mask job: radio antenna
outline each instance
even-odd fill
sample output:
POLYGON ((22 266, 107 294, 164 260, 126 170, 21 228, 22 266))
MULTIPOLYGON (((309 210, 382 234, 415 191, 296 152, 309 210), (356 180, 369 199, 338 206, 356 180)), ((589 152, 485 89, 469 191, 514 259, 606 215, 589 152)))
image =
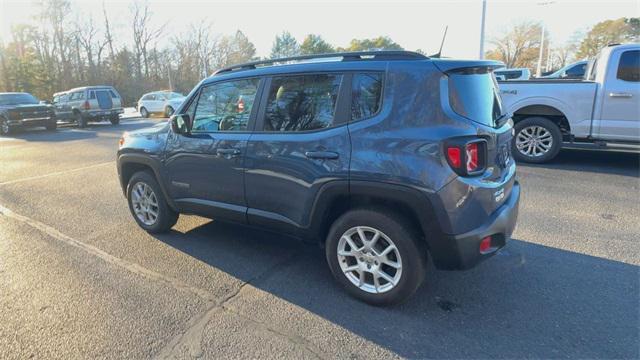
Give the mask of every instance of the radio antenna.
POLYGON ((438 53, 435 54, 428 57, 436 58, 440 58, 442 53, 443 46, 445 42, 446 37, 448 28, 448 25, 447 25, 444 32, 440 48, 439 49, 438 53))

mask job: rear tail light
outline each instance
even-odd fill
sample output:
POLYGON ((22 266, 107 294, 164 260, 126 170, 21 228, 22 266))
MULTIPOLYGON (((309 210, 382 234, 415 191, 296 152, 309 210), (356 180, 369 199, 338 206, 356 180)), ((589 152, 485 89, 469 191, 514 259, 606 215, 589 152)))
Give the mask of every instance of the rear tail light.
POLYGON ((85 110, 89 110, 90 109, 90 105, 88 100, 86 100, 83 105, 83 107, 85 110))
POLYGON ((470 176, 479 174, 485 171, 486 163, 486 141, 474 139, 475 140, 458 140, 447 143, 446 148, 446 155, 448 163, 455 172, 462 176, 470 176))
POLYGON ((479 252, 482 254, 485 254, 491 251, 492 250, 491 245, 491 236, 487 236, 481 240, 479 248, 479 252))

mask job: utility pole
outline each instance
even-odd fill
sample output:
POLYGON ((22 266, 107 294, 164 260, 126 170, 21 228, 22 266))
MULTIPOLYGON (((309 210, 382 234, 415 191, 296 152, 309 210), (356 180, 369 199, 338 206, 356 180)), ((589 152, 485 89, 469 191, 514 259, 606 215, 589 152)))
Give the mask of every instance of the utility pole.
MULTIPOLYGON (((541 39, 540 44, 539 57, 536 72, 536 77, 540 77, 541 76, 542 68, 542 62, 544 51, 545 29, 545 25, 543 20, 541 23, 542 32, 541 30, 541 39)), ((551 1, 540 2, 536 4, 542 6, 549 5, 555 3, 555 0, 551 1)))
POLYGON ((541 75, 542 61, 544 49, 545 31, 545 27, 543 22, 541 26, 542 31, 541 34, 541 38, 539 52, 539 56, 536 73, 536 77, 540 77, 541 75))
POLYGON ((481 25, 480 36, 480 48, 479 59, 484 59, 484 46, 485 30, 486 10, 487 0, 483 0, 482 9, 481 25))

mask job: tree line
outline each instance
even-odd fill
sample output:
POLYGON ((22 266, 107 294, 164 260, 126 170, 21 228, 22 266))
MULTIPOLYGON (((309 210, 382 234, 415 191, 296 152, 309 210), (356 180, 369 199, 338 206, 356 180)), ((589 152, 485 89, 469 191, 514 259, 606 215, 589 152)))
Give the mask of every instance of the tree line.
MULTIPOLYGON (((112 20, 103 6, 100 19, 80 13, 73 9, 69 0, 44 0, 39 3, 39 11, 31 24, 19 24, 12 28, 11 41, 4 43, 0 42, 0 91, 20 91, 29 92, 42 99, 51 99, 54 93, 80 86, 102 84, 115 86, 119 90, 127 105, 131 105, 145 92, 164 89, 187 93, 202 79, 224 66, 258 59, 254 45, 242 31, 238 30, 232 35, 215 34, 213 24, 207 21, 191 25, 182 33, 169 36, 169 43, 161 47, 157 44, 162 37, 167 37, 166 25, 152 25, 153 12, 146 3, 137 1, 131 4, 128 15, 129 45, 115 39, 112 20)), ((355 39, 345 48, 335 47, 324 40, 320 35, 310 34, 300 44, 289 32, 283 32, 275 37, 271 54, 272 58, 306 54, 373 49, 403 49, 388 37, 380 37, 372 39, 355 39)))
MULTIPOLYGON (((574 61, 587 60, 595 57, 601 49, 609 44, 635 42, 640 41, 640 18, 621 18, 614 20, 607 20, 597 23, 585 33, 577 32, 565 44, 553 44, 551 34, 545 30, 543 52, 543 68, 550 70, 556 70, 574 61)), ((490 39, 492 49, 486 52, 485 58, 502 61, 510 68, 526 68, 535 69, 538 61, 542 37, 542 27, 540 23, 530 22, 522 22, 512 26, 509 30, 490 39)))

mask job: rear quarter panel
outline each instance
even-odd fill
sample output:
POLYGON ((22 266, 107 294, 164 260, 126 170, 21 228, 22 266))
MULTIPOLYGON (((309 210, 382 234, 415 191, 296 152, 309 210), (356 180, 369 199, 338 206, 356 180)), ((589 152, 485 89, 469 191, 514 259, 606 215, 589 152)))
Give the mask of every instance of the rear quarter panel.
POLYGON ((597 86, 596 82, 583 81, 547 80, 545 81, 509 81, 499 82, 500 93, 505 111, 514 113, 525 107, 533 105, 547 105, 555 108, 565 115, 570 125, 572 134, 577 137, 587 137, 591 131, 591 121, 597 86))

